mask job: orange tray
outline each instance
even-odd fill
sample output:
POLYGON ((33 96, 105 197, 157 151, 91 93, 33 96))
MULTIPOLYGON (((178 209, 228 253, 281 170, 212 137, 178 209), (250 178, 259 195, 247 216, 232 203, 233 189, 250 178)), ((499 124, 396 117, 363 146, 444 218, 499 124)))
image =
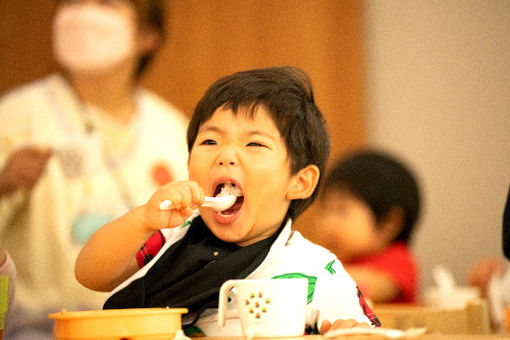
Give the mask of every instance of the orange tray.
POLYGON ((64 310, 62 312, 49 314, 48 317, 55 320, 55 335, 57 340, 116 340, 120 339, 139 340, 173 339, 177 331, 181 329, 181 315, 189 311, 185 308, 135 308, 133 309, 123 309, 80 311, 76 311, 68 312, 64 310))

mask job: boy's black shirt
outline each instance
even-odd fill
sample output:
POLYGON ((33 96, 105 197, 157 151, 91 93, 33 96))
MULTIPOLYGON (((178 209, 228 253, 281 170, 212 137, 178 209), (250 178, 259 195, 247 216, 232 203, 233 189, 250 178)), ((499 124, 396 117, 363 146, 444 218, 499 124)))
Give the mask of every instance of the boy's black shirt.
POLYGON ((103 309, 155 307, 187 307, 190 313, 199 313, 206 307, 217 307, 219 288, 224 282, 230 279, 241 279, 246 277, 262 263, 281 230, 270 237, 245 247, 240 246, 220 240, 209 230, 199 215, 192 222, 186 235, 180 240, 173 244, 149 270, 144 276, 133 281, 127 286, 114 294, 105 302, 103 309))

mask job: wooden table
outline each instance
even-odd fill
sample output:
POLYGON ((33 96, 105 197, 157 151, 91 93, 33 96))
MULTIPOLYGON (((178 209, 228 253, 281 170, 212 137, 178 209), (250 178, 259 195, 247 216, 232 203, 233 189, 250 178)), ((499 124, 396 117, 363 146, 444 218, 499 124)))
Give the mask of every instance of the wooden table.
MULTIPOLYGON (((422 340, 510 340, 510 334, 491 334, 487 335, 471 334, 427 334, 411 339, 422 340)), ((327 338, 320 335, 306 335, 308 336, 283 338, 253 338, 256 339, 301 340, 330 340, 334 339, 343 340, 384 340, 389 338, 377 335, 355 335, 341 336, 334 338, 327 338)), ((202 340, 242 340, 247 338, 241 337, 198 337, 191 339, 202 340)))

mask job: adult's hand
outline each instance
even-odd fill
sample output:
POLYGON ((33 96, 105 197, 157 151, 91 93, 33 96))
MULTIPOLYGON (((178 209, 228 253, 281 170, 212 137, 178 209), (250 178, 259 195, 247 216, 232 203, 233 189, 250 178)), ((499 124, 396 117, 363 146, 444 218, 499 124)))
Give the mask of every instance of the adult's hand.
POLYGON ((51 155, 51 149, 31 146, 18 149, 11 153, 4 167, 0 173, 0 197, 19 189, 31 191, 41 176, 44 170, 48 160, 51 155))

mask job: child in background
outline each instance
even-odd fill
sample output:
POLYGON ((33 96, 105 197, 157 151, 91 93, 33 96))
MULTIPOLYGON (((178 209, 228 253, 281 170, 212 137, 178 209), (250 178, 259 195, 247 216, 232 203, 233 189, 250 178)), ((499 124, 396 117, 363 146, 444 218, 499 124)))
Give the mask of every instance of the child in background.
MULTIPOLYGON (((220 79, 210 87, 198 104, 189 125, 187 137, 190 156, 188 164, 189 181, 173 182, 157 190, 147 203, 132 210, 123 216, 105 225, 92 236, 82 250, 76 262, 76 277, 84 286, 97 290, 109 291, 117 287, 103 308, 165 307, 187 307, 190 312, 183 320, 183 329, 192 329, 208 336, 227 335, 242 335, 238 316, 228 319, 225 330, 216 326, 215 316, 220 286, 229 279, 246 279, 304 277, 309 279, 309 301, 307 307, 307 328, 323 333, 330 329, 360 325, 380 325, 365 303, 355 283, 344 270, 334 254, 304 239, 299 232, 291 230, 292 223, 314 200, 319 179, 329 154, 329 140, 323 118, 314 101, 310 81, 300 69, 289 67, 277 67, 240 72, 220 79), (200 206, 206 196, 217 196, 225 187, 238 197, 233 206, 222 212, 200 206), (147 241, 154 233, 164 244, 153 260, 149 257, 140 263, 143 267, 140 271, 135 256, 143 245, 142 252, 147 255, 147 241), (164 211, 158 207, 163 200, 171 200, 173 209, 164 211), (197 207, 199 216, 191 215, 197 207)), ((234 297, 226 307, 232 312, 236 304, 234 297)))
POLYGON ((335 253, 368 299, 376 303, 415 303, 417 298, 417 265, 408 245, 420 212, 420 194, 416 179, 412 172, 392 156, 379 151, 361 151, 352 154, 338 161, 330 171, 325 181, 320 201, 322 210, 321 233, 317 242, 335 253))

